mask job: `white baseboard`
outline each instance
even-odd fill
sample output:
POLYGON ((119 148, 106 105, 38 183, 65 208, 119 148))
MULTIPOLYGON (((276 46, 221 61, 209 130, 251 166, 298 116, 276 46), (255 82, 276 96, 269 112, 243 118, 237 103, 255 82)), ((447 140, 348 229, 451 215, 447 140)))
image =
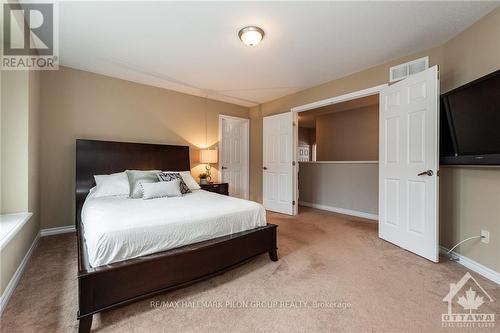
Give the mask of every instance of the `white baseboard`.
MULTIPOLYGON (((493 270, 465 256, 453 251, 451 253, 454 257, 459 259, 456 262, 473 271, 494 282, 500 285, 500 273, 493 270)), ((440 250, 441 254, 446 255, 449 250, 441 245, 440 250)))
POLYGON ((0 314, 2 314, 8 303, 10 299, 22 276, 28 262, 33 253, 33 251, 38 243, 41 234, 37 234, 30 247, 17 269, 14 274, 11 278, 6 288, 3 293, 0 297, 0 314))
POLYGON ((67 226, 52 228, 41 229, 40 233, 42 237, 61 234, 67 233, 71 233, 76 231, 75 226, 71 225, 69 226, 67 226))
POLYGON ((352 210, 341 208, 325 205, 307 202, 301 201, 299 201, 299 205, 329 211, 346 215, 354 216, 358 217, 373 220, 377 220, 378 222, 378 215, 359 211, 352 210))

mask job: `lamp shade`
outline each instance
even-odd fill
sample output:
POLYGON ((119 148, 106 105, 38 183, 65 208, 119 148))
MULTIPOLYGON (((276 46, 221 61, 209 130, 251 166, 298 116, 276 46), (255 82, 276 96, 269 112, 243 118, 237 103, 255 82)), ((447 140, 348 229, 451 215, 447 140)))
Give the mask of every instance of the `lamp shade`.
POLYGON ((208 164, 209 163, 217 163, 218 156, 217 154, 217 150, 213 149, 205 149, 200 151, 200 163, 208 164))

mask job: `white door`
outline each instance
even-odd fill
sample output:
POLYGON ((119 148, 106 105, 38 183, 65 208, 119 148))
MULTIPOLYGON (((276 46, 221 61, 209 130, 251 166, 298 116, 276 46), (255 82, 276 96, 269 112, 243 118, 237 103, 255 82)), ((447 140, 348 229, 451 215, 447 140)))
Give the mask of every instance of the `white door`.
POLYGON ((438 142, 439 115, 438 110, 439 86, 438 67, 434 66, 428 70, 411 76, 382 90, 380 94, 380 132, 379 163, 379 237, 432 261, 438 262, 438 179, 437 175, 439 159, 438 142))
POLYGON ((244 118, 221 115, 219 117, 219 146, 221 181, 229 183, 229 195, 240 198, 249 199, 249 120, 244 118))
POLYGON ((263 201, 264 207, 268 210, 292 215, 294 214, 293 189, 293 133, 293 125, 292 112, 288 112, 263 118, 263 201))

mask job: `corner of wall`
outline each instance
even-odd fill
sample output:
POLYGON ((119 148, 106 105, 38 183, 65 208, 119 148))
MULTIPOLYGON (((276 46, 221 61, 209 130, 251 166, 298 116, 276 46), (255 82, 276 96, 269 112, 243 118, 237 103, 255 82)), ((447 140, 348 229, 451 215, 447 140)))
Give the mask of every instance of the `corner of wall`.
POLYGON ((260 172, 262 165, 262 121, 263 123, 261 105, 259 105, 249 109, 250 125, 250 199, 257 202, 262 202, 262 184, 260 172))

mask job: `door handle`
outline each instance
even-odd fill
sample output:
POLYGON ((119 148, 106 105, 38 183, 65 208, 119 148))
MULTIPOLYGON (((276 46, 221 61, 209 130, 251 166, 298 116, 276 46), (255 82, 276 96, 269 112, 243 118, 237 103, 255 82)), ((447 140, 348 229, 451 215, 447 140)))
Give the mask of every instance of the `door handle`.
POLYGON ((228 168, 224 166, 220 167, 223 169, 227 169, 228 168))
POLYGON ((267 166, 266 168, 264 165, 263 170, 267 170, 267 166))
POLYGON ((423 175, 431 176, 433 175, 433 171, 431 170, 428 170, 424 171, 418 174, 417 176, 425 176, 423 175))

